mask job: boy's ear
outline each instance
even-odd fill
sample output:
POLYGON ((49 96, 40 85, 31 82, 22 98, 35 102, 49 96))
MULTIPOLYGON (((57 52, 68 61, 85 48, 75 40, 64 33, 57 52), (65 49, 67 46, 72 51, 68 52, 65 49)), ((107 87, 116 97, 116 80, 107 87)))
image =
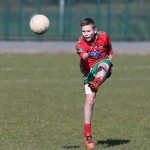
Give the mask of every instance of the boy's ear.
POLYGON ((97 28, 96 27, 94 33, 96 33, 97 32, 97 28))

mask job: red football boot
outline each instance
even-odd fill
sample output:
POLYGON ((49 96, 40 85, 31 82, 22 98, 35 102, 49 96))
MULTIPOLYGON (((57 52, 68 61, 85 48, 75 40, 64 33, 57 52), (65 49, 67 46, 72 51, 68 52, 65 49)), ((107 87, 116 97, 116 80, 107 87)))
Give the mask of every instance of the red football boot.
POLYGON ((84 135, 84 142, 87 148, 91 149, 94 148, 95 144, 94 145, 93 137, 90 135, 84 135))
POLYGON ((102 83, 102 82, 101 78, 95 78, 94 81, 89 82, 88 85, 91 89, 91 91, 97 93, 98 89, 98 88, 102 83))

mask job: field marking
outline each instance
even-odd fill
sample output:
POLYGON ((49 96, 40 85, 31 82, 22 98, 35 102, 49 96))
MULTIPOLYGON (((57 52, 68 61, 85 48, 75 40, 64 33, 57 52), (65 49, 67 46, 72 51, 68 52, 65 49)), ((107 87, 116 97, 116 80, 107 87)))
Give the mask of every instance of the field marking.
MULTIPOLYGON (((128 67, 130 66, 116 67, 114 65, 113 70, 149 70, 150 68, 149 64, 148 66, 142 66, 128 67)), ((42 68, 38 67, 40 68, 30 68, 27 70, 39 71, 37 72, 46 71, 50 71, 48 70, 56 71, 62 69, 58 67, 59 68, 55 67, 44 68, 40 67, 42 68)), ((2 67, 1 69, 0 67, 0 71, 4 71, 8 72, 6 71, 10 72, 12 71, 16 71, 19 70, 17 71, 26 70, 24 68, 20 68, 6 67, 2 67)), ((70 68, 71 71, 75 70, 79 70, 79 68, 77 67, 74 67, 70 68)))
MULTIPOLYGON (((56 71, 62 69, 60 68, 52 67, 54 68, 30 68, 26 70, 39 71, 37 72, 44 71, 51 71, 49 70, 56 71)), ((7 71, 5 72, 9 71, 7 72, 14 71, 21 71, 26 69, 22 68, 16 68, 10 67, 6 67, 4 68, 0 68, 0 71, 7 71)), ((73 70, 78 70, 80 69, 73 67, 75 68, 70 68, 71 72, 73 70)))
POLYGON ((145 81, 150 81, 150 77, 137 78, 133 78, 127 77, 129 78, 124 77, 121 77, 117 78, 111 78, 107 80, 113 80, 126 81, 140 81, 138 80, 145 81))
MULTIPOLYGON (((82 78, 78 79, 80 78, 75 78, 67 80, 65 79, 59 79, 54 78, 50 79, 35 79, 37 80, 27 79, 13 80, 0 80, 1 84, 2 82, 7 83, 12 83, 10 82, 15 83, 26 83, 30 82, 28 83, 34 82, 38 82, 36 83, 41 82, 49 83, 52 82, 75 82, 79 81, 77 82, 82 82, 82 78)), ((150 81, 150 77, 140 78, 125 78, 122 77, 118 78, 111 78, 106 81, 115 81, 113 80, 118 81, 150 81)))
POLYGON ((123 66, 125 67, 120 68, 122 67, 115 67, 112 69, 120 70, 118 69, 129 70, 149 70, 150 68, 150 66, 137 66, 133 67, 123 66))

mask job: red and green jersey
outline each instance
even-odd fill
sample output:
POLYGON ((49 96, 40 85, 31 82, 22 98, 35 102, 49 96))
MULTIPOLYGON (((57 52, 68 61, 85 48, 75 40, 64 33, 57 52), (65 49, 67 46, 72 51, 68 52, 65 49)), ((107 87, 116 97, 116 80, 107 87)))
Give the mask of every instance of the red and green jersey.
POLYGON ((107 59, 109 55, 113 54, 113 53, 110 40, 108 35, 103 31, 102 31, 95 33, 95 36, 92 41, 86 41, 82 35, 79 39, 78 43, 76 45, 76 51, 79 56, 81 59, 80 63, 81 69, 84 75, 86 76, 89 72, 92 67, 98 62, 102 60, 107 59), (86 60, 83 59, 83 54, 86 53, 93 51, 96 50, 98 51, 103 55, 98 59, 89 58, 86 60))

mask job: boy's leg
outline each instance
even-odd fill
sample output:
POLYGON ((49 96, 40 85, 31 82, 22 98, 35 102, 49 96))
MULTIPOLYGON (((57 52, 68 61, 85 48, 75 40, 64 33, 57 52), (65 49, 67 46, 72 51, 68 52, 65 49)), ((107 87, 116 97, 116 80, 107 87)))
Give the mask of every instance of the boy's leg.
POLYGON ((86 98, 84 108, 84 137, 85 145, 89 148, 94 148, 94 143, 93 139, 91 135, 92 134, 91 131, 91 120, 93 112, 94 104, 95 104, 96 94, 98 88, 102 83, 105 80, 106 76, 107 73, 109 69, 109 65, 106 65, 108 64, 104 62, 100 62, 100 63, 96 65, 90 73, 88 77, 89 77, 87 81, 89 81, 89 80, 93 82, 96 82, 97 86, 97 87, 96 91, 95 88, 93 91, 92 87, 89 86, 91 82, 87 82, 89 83, 85 85, 85 90, 86 98), (92 81, 93 80, 95 81, 92 81))
POLYGON ((99 86, 103 83, 106 78, 106 76, 109 70, 109 65, 104 62, 103 62, 99 64, 96 71, 96 76, 94 80, 88 83, 88 85, 91 89, 92 91, 96 93, 98 89, 99 86))
POLYGON ((91 94, 86 94, 86 98, 84 108, 84 117, 85 115, 84 119, 84 123, 89 124, 91 123, 92 113, 93 115, 93 109, 95 102, 96 95, 93 91, 91 94))
POLYGON ((92 134, 91 131, 91 120, 93 112, 93 108, 95 103, 96 94, 93 92, 89 93, 91 94, 86 94, 86 98, 84 108, 84 139, 85 145, 89 148, 94 148, 94 143, 93 139, 91 135, 92 134))
POLYGON ((95 79, 100 78, 101 80, 102 83, 105 79, 108 71, 109 70, 109 66, 105 63, 101 63, 98 67, 97 70, 97 74, 95 79))

